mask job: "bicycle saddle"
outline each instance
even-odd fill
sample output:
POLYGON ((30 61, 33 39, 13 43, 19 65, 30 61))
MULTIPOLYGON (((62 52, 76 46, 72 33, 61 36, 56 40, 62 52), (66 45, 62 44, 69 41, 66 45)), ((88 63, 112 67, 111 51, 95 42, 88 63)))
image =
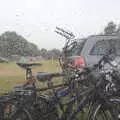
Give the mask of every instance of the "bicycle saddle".
POLYGON ((50 80, 54 77, 58 77, 63 76, 63 73, 57 72, 49 73, 51 72, 38 72, 36 76, 37 80, 44 82, 45 81, 50 80))
POLYGON ((43 64, 37 63, 15 63, 20 67, 26 69, 33 66, 41 66, 43 64))

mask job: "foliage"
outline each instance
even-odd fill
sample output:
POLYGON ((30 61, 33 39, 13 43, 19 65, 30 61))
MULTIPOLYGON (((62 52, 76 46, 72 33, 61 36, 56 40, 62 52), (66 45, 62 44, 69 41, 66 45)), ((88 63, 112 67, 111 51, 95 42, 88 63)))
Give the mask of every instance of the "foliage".
POLYGON ((110 21, 104 29, 104 34, 110 35, 108 34, 114 34, 116 31, 116 24, 115 23, 111 21, 111 23, 110 21))
POLYGON ((10 55, 16 55, 25 56, 29 55, 30 56, 35 56, 39 54, 39 50, 35 44, 29 42, 24 38, 16 33, 17 32, 8 32, 10 31, 3 33, 0 37, 0 46, 1 56, 5 57, 9 57, 8 58, 12 56, 10 55))
POLYGON ((61 53, 62 52, 58 49, 47 50, 43 48, 40 50, 40 55, 44 58, 48 60, 52 59, 56 59, 54 60, 58 59, 61 53))
POLYGON ((8 31, 4 33, 0 36, 0 56, 2 57, 11 58, 12 55, 25 56, 33 56, 33 57, 37 56, 41 56, 46 59, 57 59, 60 54, 60 51, 57 49, 50 50, 48 51, 45 49, 41 49, 41 50, 33 43, 27 41, 26 39, 19 35, 15 32, 12 32, 8 31))
POLYGON ((118 25, 116 24, 112 21, 108 23, 106 27, 105 25, 104 32, 104 34, 107 35, 111 35, 112 34, 116 35, 120 35, 120 24, 118 25))

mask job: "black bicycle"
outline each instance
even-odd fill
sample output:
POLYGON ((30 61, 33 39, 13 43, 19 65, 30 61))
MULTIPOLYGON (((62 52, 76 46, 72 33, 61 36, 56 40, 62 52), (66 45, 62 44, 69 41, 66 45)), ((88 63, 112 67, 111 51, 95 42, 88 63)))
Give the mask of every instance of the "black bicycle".
POLYGON ((72 112, 68 118, 67 120, 71 120, 76 119, 76 114, 81 112, 85 114, 85 116, 81 119, 90 120, 119 120, 120 114, 120 86, 120 81, 119 83, 120 78, 120 74, 119 70, 113 62, 113 55, 111 60, 111 54, 108 52, 107 54, 103 56, 101 60, 96 65, 91 68, 86 68, 83 70, 83 74, 84 72, 88 73, 85 75, 88 77, 82 77, 85 78, 83 82, 79 75, 81 74, 81 72, 77 71, 78 76, 74 78, 72 79, 74 83, 79 84, 80 90, 79 88, 79 92, 77 91, 75 92, 79 93, 75 95, 77 95, 77 99, 78 101, 76 109, 72 111, 72 112), (103 69, 103 67, 107 64, 111 65, 111 69, 103 69), (75 82, 75 78, 80 82, 75 82), (78 77, 78 80, 77 78, 78 77))
POLYGON ((32 66, 38 66, 38 64, 32 64, 18 63, 16 64, 25 69, 26 69, 26 83, 21 86, 16 86, 10 94, 11 98, 13 96, 15 99, 16 100, 12 103, 15 103, 15 111, 10 117, 10 119, 15 120, 54 120, 66 120, 68 116, 72 111, 74 107, 75 99, 73 96, 70 96, 70 90, 67 84, 63 84, 55 85, 53 83, 53 78, 56 77, 60 77, 65 75, 62 73, 57 73, 39 72, 37 73, 36 77, 33 76, 32 71, 32 66), (36 80, 40 81, 41 82, 47 82, 47 87, 45 88, 37 88, 36 85, 36 80), (65 96, 69 96, 69 98, 66 102, 62 102, 62 100, 65 96), (49 91, 46 95, 44 92, 44 91, 49 91), (41 93, 42 92, 44 93, 41 93))

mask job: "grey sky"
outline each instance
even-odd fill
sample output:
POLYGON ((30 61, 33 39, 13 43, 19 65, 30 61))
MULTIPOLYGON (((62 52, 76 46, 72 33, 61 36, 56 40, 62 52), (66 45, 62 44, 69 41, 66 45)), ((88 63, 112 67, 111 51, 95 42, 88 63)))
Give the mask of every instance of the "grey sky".
POLYGON ((108 22, 112 20, 118 24, 119 24, 120 20, 120 0, 0 0, 1 5, 0 8, 0 33, 1 33, 7 30, 13 31, 13 30, 23 36, 30 41, 36 43, 39 47, 40 48, 45 48, 49 49, 54 48, 62 48, 65 40, 54 32, 55 27, 58 26, 69 29, 73 32, 78 36, 82 37, 84 36, 85 37, 91 34, 101 33, 104 27, 108 22))

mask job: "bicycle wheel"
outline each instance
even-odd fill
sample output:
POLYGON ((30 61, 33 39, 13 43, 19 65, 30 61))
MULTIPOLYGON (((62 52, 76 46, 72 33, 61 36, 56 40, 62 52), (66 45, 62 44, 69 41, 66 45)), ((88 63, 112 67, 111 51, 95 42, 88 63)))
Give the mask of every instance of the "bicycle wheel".
POLYGON ((87 118, 85 119, 88 120, 119 120, 119 115, 118 117, 120 109, 114 106, 115 105, 111 106, 113 105, 107 107, 107 108, 103 106, 100 104, 96 104, 92 106, 90 106, 90 107, 87 118))
POLYGON ((58 120, 58 114, 55 103, 54 104, 54 100, 50 99, 49 96, 48 96, 43 95, 39 96, 35 102, 34 102, 32 110, 32 118, 35 120, 58 120))
POLYGON ((23 110, 20 110, 14 114, 11 118, 11 120, 33 120, 30 114, 26 109, 21 109, 23 110))

